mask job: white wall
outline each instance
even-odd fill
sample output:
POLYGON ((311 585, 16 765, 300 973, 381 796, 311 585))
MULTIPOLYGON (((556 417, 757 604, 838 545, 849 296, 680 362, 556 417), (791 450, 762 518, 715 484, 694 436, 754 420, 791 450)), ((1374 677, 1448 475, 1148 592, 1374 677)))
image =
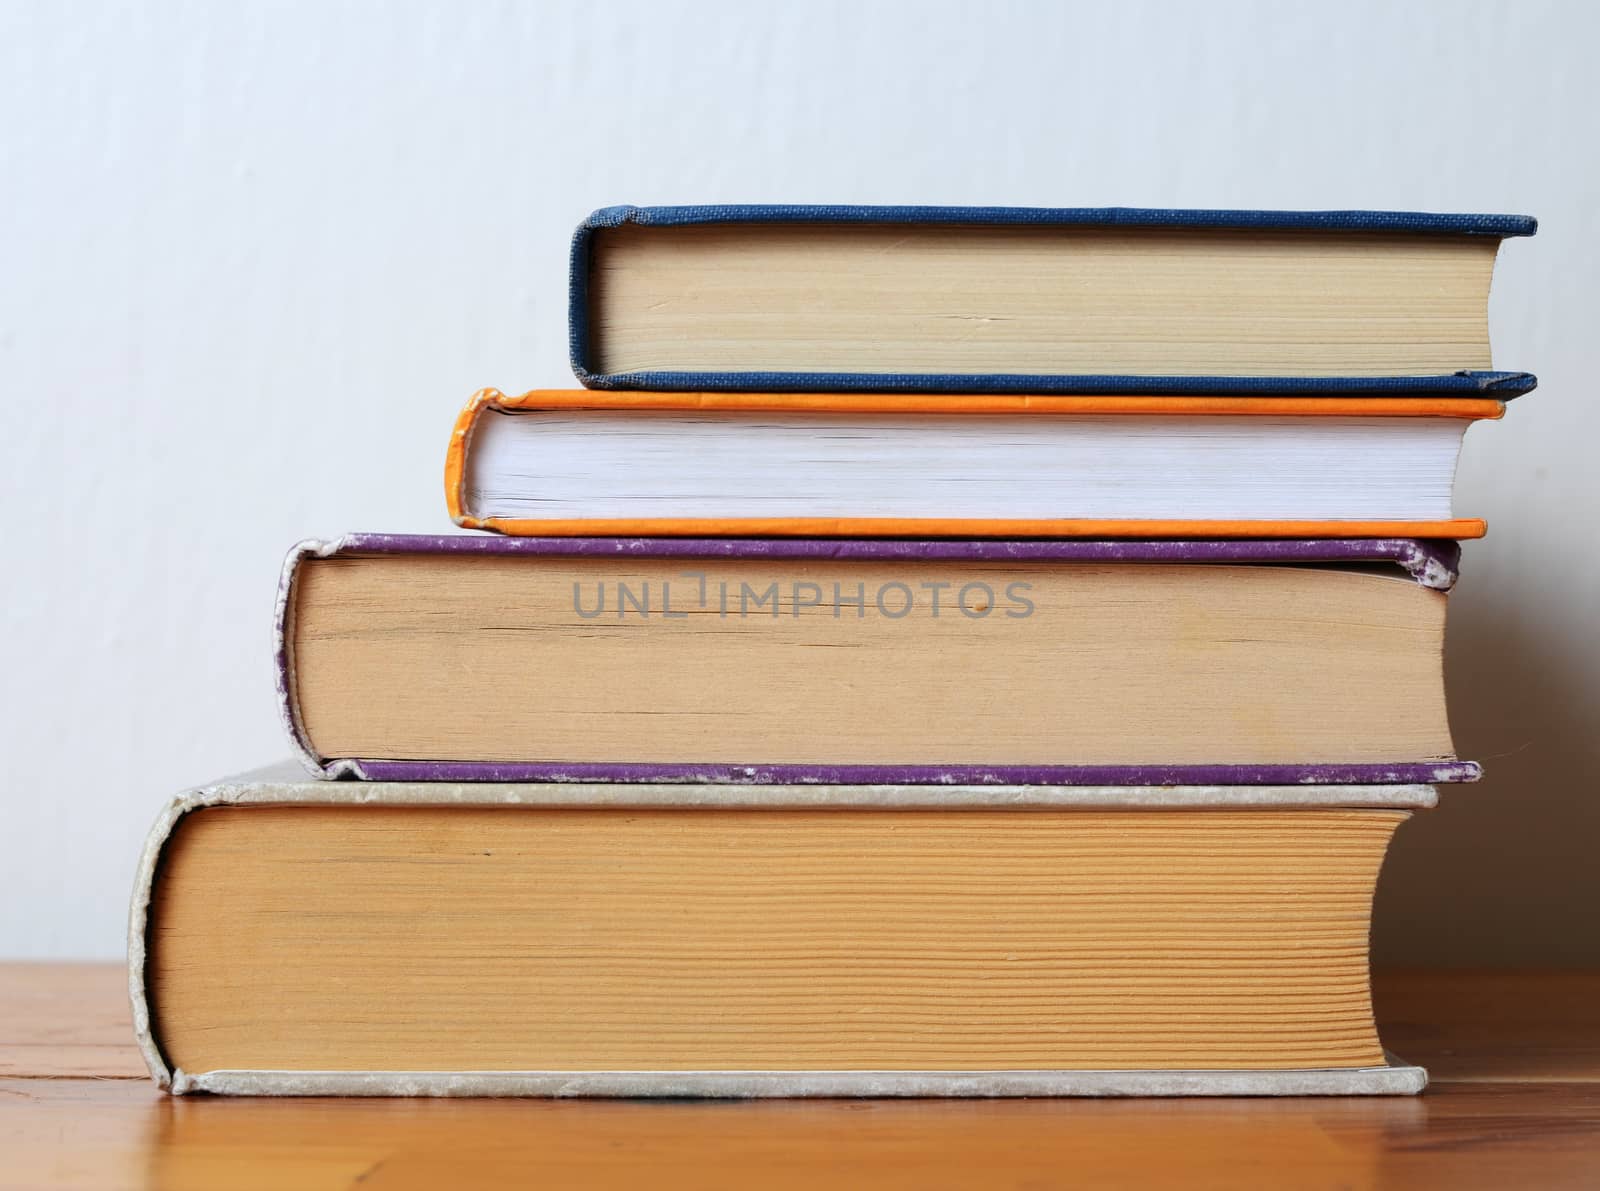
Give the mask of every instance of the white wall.
POLYGON ((1492 774, 1406 829, 1381 902, 1380 954, 1427 961, 1598 960, 1600 711, 1594 356, 1600 310, 1598 9, 1537 3, 750 3, 43 3, 0 3, 0 365, 5 541, 0 956, 119 956, 132 860, 161 799, 183 785, 281 756, 266 645, 271 594, 282 552, 297 538, 349 529, 442 530, 441 453, 457 405, 481 384, 517 389, 566 383, 564 282, 569 229, 592 207, 621 202, 788 201, 1416 208, 1536 213, 1544 231, 1506 247, 1492 305, 1499 365, 1537 371, 1542 388, 1470 436, 1458 506, 1491 519, 1492 537, 1469 548, 1449 653, 1459 746, 1492 774))

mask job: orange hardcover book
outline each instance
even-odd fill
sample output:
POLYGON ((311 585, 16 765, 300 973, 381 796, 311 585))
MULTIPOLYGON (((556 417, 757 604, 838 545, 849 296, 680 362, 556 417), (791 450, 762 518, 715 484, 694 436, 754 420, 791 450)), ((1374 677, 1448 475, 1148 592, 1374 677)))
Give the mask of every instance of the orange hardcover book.
POLYGON ((1454 516, 1451 493, 1462 436, 1472 421, 1503 416, 1501 401, 1477 398, 975 395, 534 391, 514 397, 488 388, 475 394, 457 419, 447 453, 445 477, 448 512, 459 526, 521 536, 1107 538, 1480 537, 1484 521, 1454 516))

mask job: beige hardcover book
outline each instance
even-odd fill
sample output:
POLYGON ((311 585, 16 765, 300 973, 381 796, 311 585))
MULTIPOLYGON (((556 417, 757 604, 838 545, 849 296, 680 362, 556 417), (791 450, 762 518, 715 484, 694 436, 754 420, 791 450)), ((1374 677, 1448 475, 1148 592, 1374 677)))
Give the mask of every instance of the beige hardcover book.
POLYGON ((176 1093, 617 1096, 1396 1094, 1421 1091, 1426 1074, 1386 1058, 1373 1025, 1366 947, 1374 883, 1393 830, 1435 793, 1420 786, 1150 787, 354 783, 308 781, 285 769, 220 782, 177 797, 156 823, 140 867, 130 927, 130 985, 138 1038, 156 1081, 176 1093))
POLYGON ((285 567, 277 618, 280 707, 292 739, 315 768, 378 780, 674 780, 896 784, 1169 785, 1444 782, 1474 779, 1478 767, 1456 759, 1446 716, 1442 646, 1456 544, 1400 539, 1133 541, 563 539, 355 534, 296 547, 285 567))
POLYGON ((740 389, 828 388, 942 392, 1242 392, 1527 391, 1532 377, 1492 373, 1487 313, 1492 269, 1501 239, 1534 233, 1528 217, 1377 212, 1265 212, 970 208, 626 207, 595 211, 576 234, 571 263, 571 355, 579 380, 597 388, 740 389))

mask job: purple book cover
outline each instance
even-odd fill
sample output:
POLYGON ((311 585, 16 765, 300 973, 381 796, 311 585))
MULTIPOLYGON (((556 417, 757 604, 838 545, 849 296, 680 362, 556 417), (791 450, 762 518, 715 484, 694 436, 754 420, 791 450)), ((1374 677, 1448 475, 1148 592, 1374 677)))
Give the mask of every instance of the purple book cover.
POLYGON ((680 782, 758 784, 1009 785, 1124 786, 1438 783, 1477 780, 1481 767, 1472 762, 1123 765, 771 765, 751 757, 749 764, 621 763, 572 763, 553 760, 492 762, 327 758, 314 752, 303 731, 295 702, 288 620, 294 583, 301 560, 348 554, 514 556, 559 558, 864 560, 877 561, 1152 563, 1393 564, 1426 588, 1447 592, 1456 580, 1459 547, 1455 542, 1396 539, 1013 541, 968 540, 541 538, 465 535, 413 535, 354 533, 333 540, 300 542, 287 556, 278 590, 274 630, 277 691, 282 719, 299 759, 321 777, 383 781, 584 782, 680 782))

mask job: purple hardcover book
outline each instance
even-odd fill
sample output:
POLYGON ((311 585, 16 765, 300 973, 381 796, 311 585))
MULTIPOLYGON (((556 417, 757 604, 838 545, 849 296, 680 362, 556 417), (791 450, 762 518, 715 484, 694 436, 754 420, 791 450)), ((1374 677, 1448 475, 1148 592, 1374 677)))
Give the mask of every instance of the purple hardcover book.
POLYGON ((321 776, 400 781, 1092 786, 1432 783, 1475 780, 1480 767, 1454 758, 1444 717, 1441 659, 1444 594, 1456 581, 1456 544, 1411 540, 981 541, 643 539, 355 534, 297 545, 285 563, 275 616, 277 684, 283 719, 300 759, 321 776), (1228 593, 1261 585, 1286 613, 1257 629, 1228 593), (1012 724, 1027 721, 1033 733, 1011 761, 1005 742, 1012 724), (1302 756, 1283 746, 1300 731, 1323 742, 1302 756), (1317 610, 1330 598, 1366 600, 1341 616, 1317 610), (936 652, 918 668, 906 662, 922 645, 936 652), (1323 714, 1354 727, 1329 737, 1323 714), (894 751, 895 724, 917 745, 894 751), (1360 691, 1324 708, 1325 691, 1360 691))

